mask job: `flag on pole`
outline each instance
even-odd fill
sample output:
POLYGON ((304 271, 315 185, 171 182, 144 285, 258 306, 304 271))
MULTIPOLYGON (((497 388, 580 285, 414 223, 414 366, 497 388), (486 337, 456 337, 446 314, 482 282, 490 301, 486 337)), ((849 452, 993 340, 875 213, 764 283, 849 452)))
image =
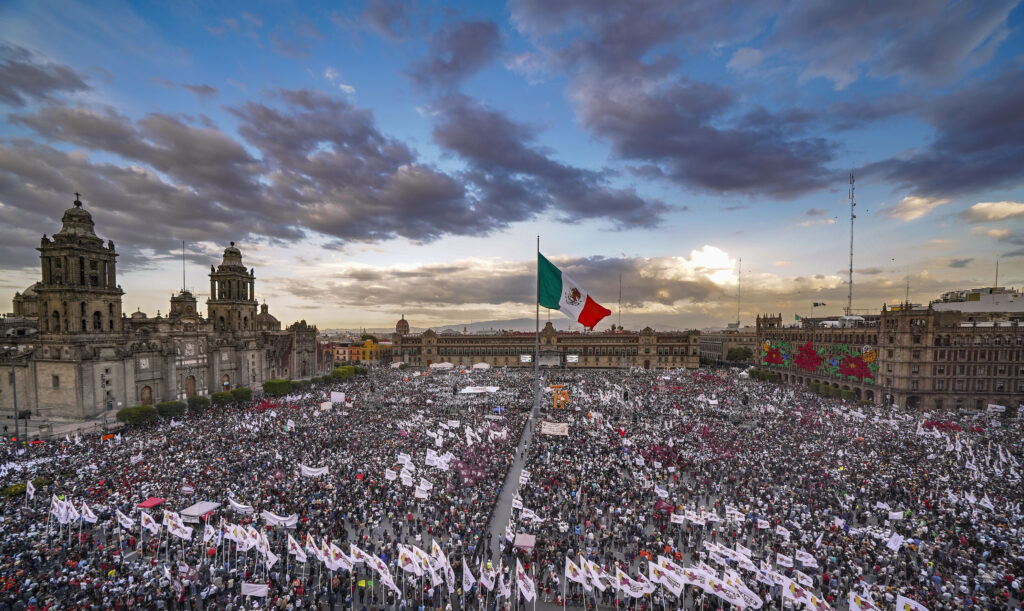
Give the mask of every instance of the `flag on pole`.
POLYGON ((476 582, 476 580, 469 569, 467 564, 463 561, 463 570, 462 583, 463 593, 468 592, 473 586, 476 582))
POLYGON ((140 517, 141 521, 143 527, 151 532, 151 534, 155 535, 159 533, 160 527, 156 520, 149 514, 145 512, 142 512, 140 517))
POLYGON ((133 520, 124 514, 119 510, 116 510, 116 518, 119 524, 122 528, 130 530, 135 524, 134 520, 133 520))
POLYGON ((516 581, 518 590, 527 602, 532 602, 536 596, 536 587, 533 580, 526 574, 519 559, 517 557, 516 576, 516 581))
POLYGON ((98 520, 98 518, 92 510, 83 501, 81 515, 83 520, 87 522, 95 524, 98 520))
POLYGON ((29 499, 34 500, 35 488, 31 480, 26 482, 26 493, 29 499))
POLYGON ((901 611, 928 611, 927 607, 913 600, 903 596, 898 595, 896 599, 896 610, 901 611))
POLYGON ((826 306, 826 303, 824 302, 813 302, 813 307, 822 307, 826 306))
POLYGON ((585 327, 591 329, 605 317, 610 315, 611 311, 594 301, 586 291, 538 252, 538 297, 539 305, 546 308, 560 311, 571 319, 585 327))

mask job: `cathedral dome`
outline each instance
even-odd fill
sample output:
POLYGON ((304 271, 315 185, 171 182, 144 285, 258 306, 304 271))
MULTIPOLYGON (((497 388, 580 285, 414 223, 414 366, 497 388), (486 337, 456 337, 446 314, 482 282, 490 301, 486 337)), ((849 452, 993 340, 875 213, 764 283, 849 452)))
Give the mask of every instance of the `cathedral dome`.
POLYGON ((73 236, 81 236, 96 237, 94 230, 94 223, 90 213, 82 207, 82 203, 78 198, 76 193, 76 198, 73 203, 73 206, 64 212, 62 219, 62 230, 56 235, 73 236))

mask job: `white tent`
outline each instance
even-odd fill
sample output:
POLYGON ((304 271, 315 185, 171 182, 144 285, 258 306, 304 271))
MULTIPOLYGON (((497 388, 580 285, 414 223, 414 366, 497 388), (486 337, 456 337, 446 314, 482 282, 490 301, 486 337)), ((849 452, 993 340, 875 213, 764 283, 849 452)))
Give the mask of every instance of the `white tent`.
POLYGON ((477 370, 486 370, 491 368, 491 365, 485 362, 478 362, 478 363, 473 364, 472 369, 477 370))
POLYGON ((749 379, 750 375, 746 372, 742 372, 738 374, 738 378, 741 379, 749 379))
POLYGON ((391 368, 396 369, 400 368, 403 363, 401 362, 394 362, 390 364, 391 368))
POLYGON ((442 362, 438 363, 432 363, 429 368, 437 370, 437 369, 444 370, 452 369, 454 366, 454 364, 449 362, 442 362))

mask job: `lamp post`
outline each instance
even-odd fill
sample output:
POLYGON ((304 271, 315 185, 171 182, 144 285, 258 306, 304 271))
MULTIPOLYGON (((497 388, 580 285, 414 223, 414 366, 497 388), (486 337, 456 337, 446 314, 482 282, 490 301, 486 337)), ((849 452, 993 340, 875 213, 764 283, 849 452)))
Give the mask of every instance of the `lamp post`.
MULTIPOLYGON (((19 425, 20 417, 17 401, 16 382, 15 359, 22 358, 29 356, 29 354, 17 354, 17 346, 4 346, 5 353, 10 360, 11 370, 12 400, 15 419, 15 437, 20 443, 20 429, 19 425)), ((26 435, 27 433, 27 425, 26 427, 26 435)))

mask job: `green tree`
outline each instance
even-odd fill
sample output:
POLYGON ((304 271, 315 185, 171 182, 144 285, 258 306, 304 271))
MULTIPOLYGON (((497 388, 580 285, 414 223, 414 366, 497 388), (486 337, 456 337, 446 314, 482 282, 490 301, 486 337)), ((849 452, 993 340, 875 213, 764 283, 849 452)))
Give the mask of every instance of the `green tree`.
POLYGON ((729 362, 749 362, 752 360, 753 356, 751 349, 747 347, 736 347, 728 349, 726 358, 729 362))
POLYGON ((263 390, 266 394, 273 395, 284 395, 289 393, 292 388, 292 383, 290 380, 282 379, 272 379, 263 383, 263 390))
POLYGON ((242 403, 243 402, 249 402, 252 398, 252 390, 247 387, 236 387, 230 391, 234 401, 242 403))
POLYGON ((197 395, 188 398, 188 408, 191 412, 200 413, 209 408, 210 404, 209 398, 197 395))
POLYGON ((222 407, 232 402, 234 398, 231 392, 225 391, 214 392, 211 397, 211 401, 214 406, 222 407))
POLYGON ((156 409, 159 415, 164 418, 173 418, 181 416, 185 412, 186 404, 180 401, 167 401, 158 403, 157 402, 156 409))
POLYGON ((116 419, 120 422, 130 425, 140 425, 154 422, 160 419, 156 407, 145 405, 123 408, 116 413, 116 419))
POLYGON ((377 337, 369 333, 365 333, 360 336, 360 341, 372 340, 374 344, 378 343, 378 341, 377 337))

